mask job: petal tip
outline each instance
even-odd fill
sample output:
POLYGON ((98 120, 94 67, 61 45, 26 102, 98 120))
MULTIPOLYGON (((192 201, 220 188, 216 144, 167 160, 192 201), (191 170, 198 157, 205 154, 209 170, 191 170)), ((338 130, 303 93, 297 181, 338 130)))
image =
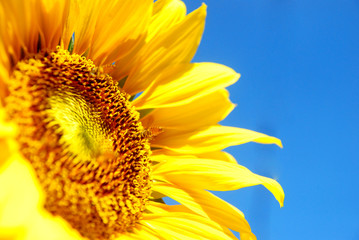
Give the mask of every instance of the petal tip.
POLYGON ((285 194, 283 189, 279 183, 277 181, 278 187, 278 191, 276 195, 275 193, 275 198, 276 198, 280 206, 281 209, 284 205, 285 194))
POLYGON ((283 145, 280 139, 276 139, 276 140, 275 144, 281 148, 283 148, 283 145))
POLYGON ((204 3, 202 3, 200 8, 203 8, 205 11, 207 9, 207 5, 204 3))
POLYGON ((284 197, 285 199, 284 191, 279 201, 280 207, 281 209, 284 205, 284 197))

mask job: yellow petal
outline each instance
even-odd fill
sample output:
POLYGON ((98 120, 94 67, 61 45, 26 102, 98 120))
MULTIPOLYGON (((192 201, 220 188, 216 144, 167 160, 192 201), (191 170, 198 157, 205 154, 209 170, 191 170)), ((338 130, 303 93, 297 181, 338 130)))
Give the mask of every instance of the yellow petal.
POLYGON ((188 130, 192 130, 201 128, 216 124, 223 119, 233 110, 234 106, 229 99, 229 95, 227 90, 222 89, 196 99, 189 103, 174 107, 162 108, 156 109, 140 121, 145 122, 149 122, 153 126, 159 126, 163 128, 179 129, 188 130))
POLYGON ((237 162, 235 158, 230 154, 226 152, 221 151, 217 151, 200 154, 192 155, 185 155, 174 152, 170 150, 164 149, 157 149, 153 151, 152 150, 151 159, 154 162, 162 162, 171 161, 171 159, 182 158, 188 158, 193 159, 194 157, 196 158, 203 159, 203 161, 208 160, 206 159, 218 160, 232 163, 237 164, 237 162))
MULTIPOLYGON (((150 22, 152 12, 153 0, 118 0, 109 2, 103 1, 103 7, 101 10, 101 15, 96 21, 97 26, 95 30, 89 56, 97 65, 110 64, 117 60, 125 58, 129 54, 141 44, 144 43, 144 39, 146 36, 146 32, 150 22)), ((115 63, 120 67, 122 65, 120 61, 115 63)))
POLYGON ((65 29, 64 30, 64 34, 67 39, 63 39, 65 48, 67 47, 71 37, 73 33, 75 33, 75 37, 74 52, 80 55, 84 53, 89 49, 94 32, 95 31, 96 23, 101 7, 101 1, 97 0, 92 1, 79 0, 75 1, 71 1, 70 4, 69 13, 65 29))
POLYGON ((43 212, 39 212, 35 215, 31 219, 26 226, 27 230, 25 240, 57 240, 78 240, 84 238, 75 230, 63 219, 60 217, 55 217, 51 215, 43 210, 43 212))
POLYGON ((153 214, 153 213, 157 214, 162 213, 180 212, 187 213, 194 213, 193 211, 183 205, 179 204, 175 205, 169 205, 161 203, 150 201, 146 209, 147 209, 151 212, 147 214, 153 214))
POLYGON ((181 158, 177 156, 172 158, 171 160, 154 166, 153 174, 155 179, 167 181, 180 186, 184 186, 188 188, 195 188, 219 191, 223 191, 234 190, 242 188, 261 184, 271 192, 280 204, 282 207, 284 199, 284 193, 282 188, 279 183, 272 179, 255 174, 241 165, 225 162, 224 161, 195 159, 181 158))
POLYGON ((38 2, 36 6, 37 10, 40 14, 34 14, 32 21, 34 21, 36 17, 39 29, 39 33, 41 42, 41 48, 46 49, 44 48, 53 49, 59 44, 62 37, 64 27, 66 23, 68 15, 70 4, 70 0, 66 0, 62 1, 36 1, 38 2))
MULTIPOLYGON (((180 213, 182 214, 185 213, 193 215, 195 212, 185 206, 180 204, 176 205, 169 205, 150 201, 146 209, 150 212, 143 218, 147 219, 151 219, 153 215, 154 214, 159 215, 157 214, 161 214, 165 215, 167 214, 180 213)), ((232 239, 238 240, 237 239, 229 229, 220 225, 220 224, 211 221, 210 224, 214 224, 221 229, 224 233, 232 239)), ((255 238, 242 238, 240 239, 249 240, 255 240, 255 238)), ((164 240, 171 239, 173 239, 170 237, 166 237, 168 238, 164 238, 164 240)))
POLYGON ((34 172, 29 173, 29 164, 25 163, 24 160, 20 161, 20 160, 15 159, 10 161, 6 168, 2 168, 0 172, 0 227, 16 227, 21 226, 27 223, 37 211, 37 205, 40 199, 40 195, 37 187, 32 183, 35 176, 34 172))
POLYGON ((147 229, 149 228, 142 226, 138 226, 140 227, 135 227, 132 232, 129 232, 125 234, 121 235, 122 236, 118 239, 125 240, 136 240, 134 239, 141 240, 167 240, 163 237, 165 236, 158 235, 150 229, 147 229))
POLYGON ((208 218, 226 227, 245 235, 252 235, 252 238, 256 238, 255 237, 252 232, 248 223, 245 219, 243 213, 233 206, 210 193, 206 191, 192 188, 181 188, 175 185, 167 183, 155 182, 153 188, 154 190, 159 192, 171 198, 187 207, 196 213, 200 215, 208 218))
POLYGON ((149 26, 148 33, 146 40, 148 41, 155 37, 160 35, 164 32, 171 28, 172 26, 181 21, 185 18, 186 12, 186 8, 185 4, 181 1, 177 0, 159 0, 154 3, 153 15, 151 19, 151 22, 149 26))
POLYGON ((226 152, 220 151, 214 151, 216 152, 211 152, 200 154, 197 155, 198 158, 211 159, 215 160, 219 160, 228 162, 236 164, 237 162, 235 158, 230 154, 226 152))
MULTIPOLYGON (((200 42, 204 27, 206 12, 206 6, 202 5, 201 7, 188 15, 180 22, 169 29, 163 29, 161 33, 147 42, 145 47, 139 53, 140 58, 137 61, 136 67, 132 71, 124 86, 124 90, 131 95, 144 90, 154 79, 159 74, 168 66, 180 63, 189 63, 195 53, 200 42)), ((180 7, 179 12, 182 12, 183 7, 180 7)), ((176 9, 175 14, 182 14, 178 13, 176 9)))
MULTIPOLYGON (((127 76, 131 71, 131 69, 135 68, 144 63, 144 60, 140 58, 144 51, 143 47, 146 48, 145 43, 156 37, 157 38, 170 29, 177 23, 183 20, 186 14, 186 8, 183 2, 176 0, 161 0, 154 3, 152 16, 148 27, 146 39, 143 39, 143 43, 139 45, 128 54, 120 59, 116 60, 115 68, 111 75, 116 79, 122 79, 127 76)), ((145 79, 147 83, 151 82, 145 79)))
POLYGON ((21 231, 22 239, 26 239, 30 240, 35 239, 53 240, 72 239, 81 239, 78 233, 72 229, 66 221, 61 218, 52 216, 42 209, 43 195, 40 186, 36 179, 35 173, 29 163, 20 157, 14 157, 5 168, 0 170, 0 240, 5 235, 14 235, 14 230, 21 231))
POLYGON ((253 141, 254 142, 268 144, 276 144, 281 147, 282 147, 281 141, 279 139, 260 133, 245 129, 217 125, 195 132, 188 132, 169 129, 157 136, 154 140, 152 145, 155 147, 162 147, 179 153, 194 154, 198 154, 220 150, 230 146, 242 144, 253 141))
POLYGON ((9 77, 9 72, 13 64, 13 62, 17 62, 20 57, 20 43, 21 39, 15 34, 18 32, 13 29, 17 27, 12 22, 17 18, 11 14, 12 9, 9 9, 6 3, 10 1, 0 1, 0 67, 1 95, 2 99, 4 96, 4 90, 5 82, 4 84, 5 79, 9 77), (9 21, 12 23, 10 25, 9 21))
POLYGON ((44 1, 40 0, 28 1, 15 0, 11 1, 1 1, 1 4, 5 11, 6 26, 1 27, 5 32, 1 34, 1 39, 7 42, 8 49, 8 55, 11 56, 15 63, 25 54, 37 52, 38 47, 52 49, 56 47, 60 42, 68 12, 69 0, 59 1, 44 1))
POLYGON ((174 212, 176 213, 160 214, 151 214, 145 215, 143 221, 139 222, 143 225, 153 230, 166 239, 195 239, 232 240, 233 237, 228 236, 220 226, 214 222, 208 219, 194 214, 186 213, 174 212))
MULTIPOLYGON (((136 1, 128 0, 115 0, 110 2, 97 0, 95 1, 77 0, 79 1, 71 1, 71 5, 68 20, 64 32, 68 38, 70 34, 75 33, 75 37, 74 52, 80 55, 88 51, 88 57, 92 59, 96 65, 111 64, 116 60, 123 58, 127 55, 142 42, 143 42, 150 19, 152 11, 152 1, 148 0, 140 0, 136 1), (136 28, 132 28, 135 24, 136 28)), ((70 39, 63 39, 66 48, 70 39)))
POLYGON ((172 107, 190 103, 196 99, 226 87, 234 83, 241 76, 229 68, 223 65, 212 63, 197 63, 195 64, 183 64, 172 66, 162 71, 162 72, 149 88, 134 101, 133 104, 138 109, 172 107))

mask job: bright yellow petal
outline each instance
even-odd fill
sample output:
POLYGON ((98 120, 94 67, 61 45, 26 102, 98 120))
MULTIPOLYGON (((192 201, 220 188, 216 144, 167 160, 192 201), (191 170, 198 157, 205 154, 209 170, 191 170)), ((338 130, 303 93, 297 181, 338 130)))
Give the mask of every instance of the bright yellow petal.
POLYGON ((217 124, 218 122, 222 120, 233 110, 234 106, 229 99, 229 94, 227 90, 222 89, 196 99, 192 102, 175 107, 163 108, 156 109, 141 120, 146 127, 146 122, 153 126, 159 126, 165 128, 191 130, 197 129, 217 124))
MULTIPOLYGON (((161 0, 154 3, 152 16, 148 28, 146 39, 144 39, 143 46, 139 44, 137 48, 132 50, 127 56, 116 61, 115 67, 111 75, 116 79, 120 80, 128 76, 132 69, 136 68, 140 65, 144 63, 144 61, 141 57, 144 51, 143 47, 146 48, 145 43, 149 44, 148 42, 152 39, 156 37, 157 38, 164 33, 169 31, 176 23, 181 22, 184 18, 186 14, 186 8, 183 2, 176 0, 161 0)), ((151 82, 150 79, 143 79, 146 80, 146 87, 151 82)), ((128 80, 132 82, 132 79, 128 80)))
POLYGON ((39 47, 51 49, 55 48, 60 42, 68 12, 69 0, 61 1, 52 1, 36 0, 30 1, 15 0, 11 1, 1 1, 2 8, 6 11, 4 11, 6 22, 6 26, 2 26, 3 33, 1 35, 1 39, 7 43, 8 49, 8 54, 16 62, 22 57, 21 54, 36 53, 39 47))
POLYGON ((226 227, 238 232, 242 235, 251 235, 254 240, 255 237, 252 232, 248 223, 245 219, 243 213, 233 206, 210 193, 206 191, 200 189, 190 188, 185 188, 179 187, 175 185, 167 183, 155 182, 154 185, 154 190, 159 192, 169 197, 182 204, 190 209, 194 212, 200 215, 208 218, 226 227))
POLYGON ((27 223, 37 211, 36 210, 40 197, 38 190, 33 182, 35 175, 34 171, 29 174, 29 167, 23 160, 21 161, 16 160, 9 162, 6 168, 2 168, 0 172, 0 227, 16 227, 21 226, 27 223))
MULTIPOLYGON (((162 215, 178 213, 183 214, 189 214, 193 215, 194 214, 199 215, 193 211, 185 206, 180 204, 176 205, 168 205, 156 202, 150 202, 147 207, 147 209, 149 212, 145 218, 146 220, 147 218, 151 219, 152 214, 157 214, 155 215, 164 214, 162 215)), ((237 239, 229 229, 220 225, 220 224, 210 221, 210 225, 215 224, 217 228, 221 229, 226 235, 232 239, 238 240, 237 239)), ((249 240, 255 240, 255 238, 242 238, 240 239, 249 240)), ((165 240, 169 239, 173 239, 169 236, 163 239, 165 239, 165 240)), ((253 233, 252 236, 254 236, 253 233)), ((207 221, 209 220, 208 218, 207 221)))
MULTIPOLYGON (((37 10, 40 14, 34 14, 33 18, 37 18, 38 27, 41 43, 40 47, 43 49, 53 49, 59 44, 62 37, 64 27, 68 16, 69 10, 69 0, 62 1, 36 1, 38 2, 36 6, 37 10)), ((34 19, 31 20, 34 21, 34 19)))
POLYGON ((7 56, 11 57, 12 61, 16 62, 20 59, 21 55, 21 51, 28 53, 28 52, 32 53, 36 52, 37 48, 37 42, 39 35, 38 31, 37 26, 36 18, 37 14, 41 14, 36 7, 37 3, 40 3, 40 1, 28 1, 15 0, 11 1, 0 1, 0 12, 3 16, 2 20, 5 19, 4 24, 0 29, 1 33, 1 38, 4 42, 6 47, 7 56))
POLYGON ((237 162, 235 158, 230 154, 226 152, 220 151, 214 151, 216 152, 211 152, 200 154, 197 155, 198 158, 211 159, 224 161, 236 164, 237 162))
POLYGON ((131 52, 142 42, 143 42, 150 19, 152 11, 152 1, 148 0, 141 0, 137 1, 127 0, 117 0, 109 2, 96 0, 94 1, 78 0, 80 1, 71 1, 71 6, 68 20, 64 31, 67 39, 64 39, 64 48, 68 46, 71 35, 75 32, 75 37, 74 52, 80 54, 87 52, 87 56, 93 60, 95 64, 99 65, 106 64, 110 64, 119 59, 123 58, 131 52))
POLYGON ((284 199, 284 193, 282 188, 279 183, 272 179, 255 174, 246 168, 240 165, 222 161, 197 159, 181 158, 177 156, 172 158, 170 161, 164 162, 155 166, 153 173, 155 179, 168 181, 177 185, 181 186, 218 191, 223 191, 234 190, 242 188, 261 184, 271 191, 282 207, 284 199))
POLYGON ((169 238, 164 239, 176 239, 180 240, 185 239, 197 239, 230 240, 234 239, 223 232, 225 231, 217 224, 210 220, 200 216, 192 214, 186 213, 179 213, 175 212, 177 213, 161 214, 156 215, 154 214, 144 216, 144 220, 139 223, 149 228, 158 233, 158 235, 165 236, 169 236, 169 238))
POLYGON ((148 29, 148 34, 146 40, 148 41, 157 36, 161 35, 164 31, 168 31, 172 26, 181 21, 185 18, 186 12, 186 8, 185 4, 181 1, 177 0, 159 0, 154 3, 153 15, 151 19, 151 22, 148 29))
POLYGON ((172 66, 162 71, 157 80, 155 80, 151 86, 132 103, 137 109, 156 108, 172 107, 190 103, 191 102, 198 98, 224 88, 234 83, 241 76, 229 68, 223 65, 212 63, 197 63, 195 64, 183 64, 172 66))
POLYGON ((217 151, 200 154, 192 155, 185 155, 178 153, 165 149, 157 149, 153 151, 152 152, 151 158, 153 162, 162 162, 171 161, 171 159, 175 159, 176 157, 183 158, 188 158, 193 159, 194 157, 196 158, 203 159, 204 162, 207 159, 218 160, 232 163, 237 164, 237 162, 235 158, 230 154, 226 152, 221 151, 217 151))
POLYGON ((64 48, 66 49, 70 41, 72 34, 75 33, 75 37, 74 52, 80 55, 84 53, 89 49, 93 35, 95 30, 96 24, 97 19, 100 12, 100 3, 103 1, 96 0, 92 1, 79 0, 75 1, 71 1, 69 12, 69 14, 64 32, 64 36, 67 37, 63 39, 64 44, 64 48))
POLYGON ((21 239, 26 239, 30 240, 37 239, 37 240, 44 239, 44 240, 81 239, 78 233, 72 229, 62 218, 54 217, 41 208, 43 197, 42 192, 33 170, 29 163, 20 157, 14 157, 5 168, 1 169, 0 174, 0 230, 5 230, 0 232, 0 239, 3 239, 3 235, 11 235, 14 233, 12 230, 16 231, 21 230, 23 235, 21 239))
POLYGON ((117 240, 136 240, 134 239, 141 240, 165 240, 167 239, 163 237, 165 236, 158 235, 150 229, 146 227, 142 226, 136 228, 134 228, 132 232, 125 235, 121 235, 121 237, 117 240))
POLYGON ((279 139, 260 133, 245 129, 216 125, 218 126, 213 126, 206 129, 195 132, 188 132, 169 129, 157 136, 154 140, 152 146, 165 148, 179 153, 194 154, 198 154, 220 150, 230 146, 242 144, 249 142, 254 142, 266 144, 276 144, 281 147, 282 147, 281 141, 279 139))
POLYGON ((57 240, 76 240, 83 239, 83 237, 79 235, 79 233, 73 229, 71 227, 65 220, 60 217, 55 217, 44 211, 42 211, 33 216, 26 226, 27 230, 25 240, 57 240))
POLYGON ((179 204, 175 205, 169 205, 161 203, 150 201, 146 209, 151 213, 147 213, 151 215, 151 214, 168 213, 178 212, 185 213, 194 213, 193 211, 183 205, 179 204))
POLYGON ((123 61, 126 56, 134 50, 140 44, 144 43, 144 39, 146 36, 146 32, 150 22, 152 11, 153 1, 149 0, 118 0, 109 2, 103 1, 103 7, 101 10, 101 17, 98 18, 96 22, 97 26, 95 30, 89 54, 89 58, 93 59, 95 63, 99 65, 106 64, 110 64, 115 61, 119 68, 122 64, 119 60, 123 61))
POLYGON ((137 61, 137 66, 132 71, 124 86, 124 90, 131 95, 144 90, 154 79, 157 76, 168 66, 180 63, 189 63, 195 53, 200 42, 204 27, 206 12, 206 5, 201 5, 203 6, 188 15, 180 22, 169 29, 163 29, 163 33, 151 39, 139 53, 140 57, 137 61))

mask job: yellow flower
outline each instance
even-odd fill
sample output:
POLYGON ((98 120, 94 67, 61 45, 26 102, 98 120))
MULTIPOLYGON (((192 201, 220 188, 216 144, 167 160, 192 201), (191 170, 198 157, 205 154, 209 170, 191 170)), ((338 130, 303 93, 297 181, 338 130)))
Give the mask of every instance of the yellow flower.
POLYGON ((280 185, 274 180, 254 174, 244 167, 237 164, 233 157, 222 150, 227 147, 252 141, 260 143, 282 145, 279 139, 248 130, 217 125, 234 107, 225 88, 237 80, 240 76, 227 66, 211 63, 190 63, 200 41, 204 26, 206 5, 187 15, 184 3, 178 0, 120 0, 114 1, 56 0, 0 0, 0 142, 1 146, 0 175, 0 239, 236 239, 229 229, 239 232, 242 239, 256 239, 243 215, 238 209, 209 192, 233 190, 262 183, 283 205, 284 194, 280 185), (179 205, 167 205, 162 199, 167 196, 177 201, 179 205))

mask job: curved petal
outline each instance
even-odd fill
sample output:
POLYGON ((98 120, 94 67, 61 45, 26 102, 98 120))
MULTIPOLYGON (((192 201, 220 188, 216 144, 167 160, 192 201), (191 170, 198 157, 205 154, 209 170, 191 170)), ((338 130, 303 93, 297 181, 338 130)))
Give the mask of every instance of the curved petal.
POLYGON ((60 42, 68 11, 68 0, 62 1, 46 1, 38 0, 30 1, 15 0, 11 1, 0 1, 0 12, 6 20, 4 25, 0 26, 1 38, 5 43, 7 54, 11 59, 13 63, 16 63, 24 54, 37 52, 40 45, 43 48, 55 48, 60 42))
POLYGON ((223 161, 232 163, 237 164, 237 162, 235 158, 230 154, 226 152, 220 151, 209 152, 200 154, 192 155, 185 155, 171 151, 172 150, 162 149, 158 149, 153 151, 152 150, 151 158, 153 162, 162 162, 171 161, 171 159, 173 159, 177 157, 180 158, 191 158, 191 159, 195 157, 204 161, 208 159, 215 160, 223 161))
MULTIPOLYGON (((104 1, 104 7, 101 13, 101 17, 97 19, 96 25, 97 24, 92 43, 92 50, 90 50, 89 57, 94 60, 95 64, 101 65, 104 64, 110 64, 120 59, 124 58, 141 44, 146 36, 152 13, 153 1, 149 0, 118 0, 109 2, 104 1)), ((119 61, 117 64, 122 65, 119 61)))
MULTIPOLYGON (((143 41, 147 30, 152 12, 152 8, 153 2, 149 0, 131 1, 133 0, 117 0, 109 2, 99 0, 95 1, 78 0, 76 1, 71 1, 71 6, 68 19, 65 30, 65 35, 75 33, 75 37, 74 52, 81 55, 88 51, 88 57, 92 59, 96 65, 110 64, 115 61, 126 56, 143 41)), ((65 39, 64 44, 66 48, 70 39, 65 39)))
POLYGON ((35 46, 38 38, 37 24, 31 21, 38 13, 35 7, 35 1, 27 1, 15 0, 13 1, 1 1, 0 6, 3 10, 1 11, 7 24, 0 29, 1 33, 1 39, 5 41, 5 46, 8 46, 8 53, 7 55, 12 57, 14 61, 18 61, 20 57, 21 46, 25 52, 35 52, 37 46, 35 46))
POLYGON ((6 167, 0 171, 0 230, 7 229, 5 232, 1 231, 0 234, 0 240, 4 236, 1 234, 12 235, 17 233, 13 231, 21 231, 23 239, 45 239, 43 240, 81 239, 78 233, 71 228, 62 218, 55 217, 44 211, 41 207, 43 199, 42 193, 39 185, 36 181, 36 176, 29 163, 20 158, 13 158, 6 167))
POLYGON ((177 212, 163 214, 165 213, 157 214, 151 214, 145 215, 143 221, 140 222, 142 225, 147 227, 162 236, 166 239, 198 239, 229 240, 233 240, 233 238, 227 235, 224 231, 219 225, 212 221, 208 219, 194 214, 177 212), (167 234, 168 238, 165 237, 167 234))
POLYGON ((214 151, 221 150, 227 147, 242 144, 249 142, 254 142, 266 144, 276 144, 281 147, 282 147, 281 141, 279 139, 260 133, 245 129, 217 125, 195 132, 188 132, 169 129, 157 136, 154 140, 152 144, 155 147, 160 147, 180 153, 193 154, 200 154, 214 151))
POLYGON ((237 164, 237 162, 235 158, 230 154, 226 152, 222 151, 217 151, 213 152, 209 152, 200 154, 197 155, 198 158, 208 159, 219 160, 231 163, 237 164))
POLYGON ((38 1, 36 7, 41 14, 34 14, 34 19, 37 18, 37 22, 39 30, 40 40, 40 44, 37 44, 43 49, 54 49, 60 42, 62 38, 63 30, 65 26, 69 12, 70 2, 69 0, 65 0, 63 1, 38 1))
POLYGON ((222 89, 196 99, 189 103, 174 107, 162 108, 156 109, 141 120, 143 123, 147 123, 153 126, 158 126, 162 128, 193 130, 214 125, 225 118, 233 109, 235 105, 229 100, 229 94, 227 90, 222 89))
MULTIPOLYGON (((186 14, 186 7, 182 1, 176 0, 159 0, 154 3, 153 8, 152 16, 147 30, 147 34, 144 40, 144 43, 147 43, 156 36, 159 36, 171 29, 173 25, 183 20, 186 14)), ((146 45, 140 45, 124 58, 122 58, 116 61, 115 70, 110 74, 116 79, 122 79, 128 75, 132 69, 143 63, 143 61, 140 57, 144 50, 141 48, 146 48, 146 45)), ((131 81, 132 79, 128 80, 131 81)))
POLYGON ((55 217, 44 211, 35 215, 31 220, 26 227, 27 227, 26 240, 34 240, 32 239, 41 240, 64 240, 62 239, 71 240, 78 240, 84 238, 75 230, 63 219, 59 217, 55 217))
POLYGON ((96 26, 96 22, 98 18, 100 13, 99 8, 100 10, 104 1, 95 0, 93 1, 79 0, 75 0, 70 2, 69 14, 67 20, 64 31, 64 38, 63 40, 64 44, 64 48, 66 48, 70 41, 72 34, 75 34, 74 52, 80 55, 84 53, 89 49, 95 30, 96 26))
POLYGON ((134 100, 133 104, 137 109, 156 108, 172 107, 190 103, 196 99, 213 92, 224 88, 236 82, 240 75, 235 72, 230 68, 223 65, 212 63, 196 63, 194 64, 183 64, 175 65, 163 70, 162 72, 149 88, 141 94, 138 98, 134 100))
POLYGON ((176 24, 170 29, 164 29, 162 34, 152 38, 138 54, 140 57, 137 61, 136 67, 131 71, 130 75, 123 88, 128 93, 132 95, 143 90, 168 66, 180 63, 189 63, 195 53, 200 42, 204 27, 206 12, 206 5, 201 5, 203 6, 188 15, 180 22, 176 24))
POLYGON ((153 174, 155 179, 167 181, 183 187, 204 189, 218 191, 223 191, 234 190, 242 188, 261 184, 271 192, 280 204, 282 207, 284 199, 284 193, 282 188, 279 183, 272 179, 255 174, 246 168, 240 165, 226 162, 207 159, 209 160, 182 158, 176 157, 168 161, 154 166, 153 174))
MULTIPOLYGON (((152 213, 153 214, 170 214, 177 213, 184 214, 182 213, 189 214, 194 214, 199 215, 187 207, 183 205, 180 204, 176 205, 169 205, 156 202, 150 202, 147 207, 147 209, 150 213, 146 214, 151 218, 152 213)), ((229 229, 211 221, 211 224, 214 224, 222 230, 226 235, 232 239, 237 240, 237 239, 229 229)), ((248 240, 256 240, 251 238, 250 239, 246 238, 245 238, 243 239, 248 240)), ((167 238, 166 237, 165 240, 170 239, 168 238, 172 239, 171 237, 167 238)))
POLYGON ((185 213, 194 213, 193 211, 183 205, 179 204, 175 205, 169 205, 161 203, 155 202, 150 202, 147 207, 147 211, 148 210, 151 212, 147 214, 150 214, 157 213, 155 214, 162 213, 180 212, 185 213))
POLYGON ((208 218, 226 227, 238 232, 243 235, 251 236, 254 240, 255 238, 254 234, 251 231, 250 227, 248 223, 245 219, 243 213, 233 206, 210 193, 201 189, 187 188, 182 188, 172 184, 160 182, 155 182, 153 188, 154 190, 159 192, 169 197, 182 204, 190 209, 194 212, 200 215, 208 218))
POLYGON ((121 235, 122 236, 118 239, 125 240, 145 240, 143 239, 150 240, 165 240, 167 239, 163 237, 165 236, 158 235, 150 229, 144 226, 140 226, 138 227, 133 229, 133 232, 128 233, 121 235))
POLYGON ((164 31, 168 31, 172 26, 181 21, 185 18, 186 14, 186 8, 185 4, 181 1, 177 0, 159 0, 154 3, 153 14, 148 30, 148 34, 146 40, 148 41, 157 36, 161 35, 164 31))
MULTIPOLYGON (((179 22, 183 20, 186 14, 186 8, 183 2, 176 0, 159 0, 154 3, 152 16, 148 28, 147 35, 143 43, 147 43, 156 36, 157 37, 161 36, 179 22)), ((133 69, 144 63, 146 59, 142 59, 141 56, 145 50, 141 49, 147 46, 139 44, 137 48, 123 58, 116 61, 115 67, 111 73, 114 79, 121 80, 128 76, 132 69, 133 69)), ((147 87, 153 79, 142 79, 145 81, 140 83, 147 87)), ((132 81, 131 77, 129 80, 127 81, 132 81)), ((135 85, 136 88, 139 85, 135 85)))
POLYGON ((33 183, 34 173, 29 174, 28 170, 29 168, 24 162, 13 159, 5 168, 1 169, 0 176, 0 227, 16 227, 24 225, 32 216, 36 214, 36 210, 40 197, 38 190, 33 183))

